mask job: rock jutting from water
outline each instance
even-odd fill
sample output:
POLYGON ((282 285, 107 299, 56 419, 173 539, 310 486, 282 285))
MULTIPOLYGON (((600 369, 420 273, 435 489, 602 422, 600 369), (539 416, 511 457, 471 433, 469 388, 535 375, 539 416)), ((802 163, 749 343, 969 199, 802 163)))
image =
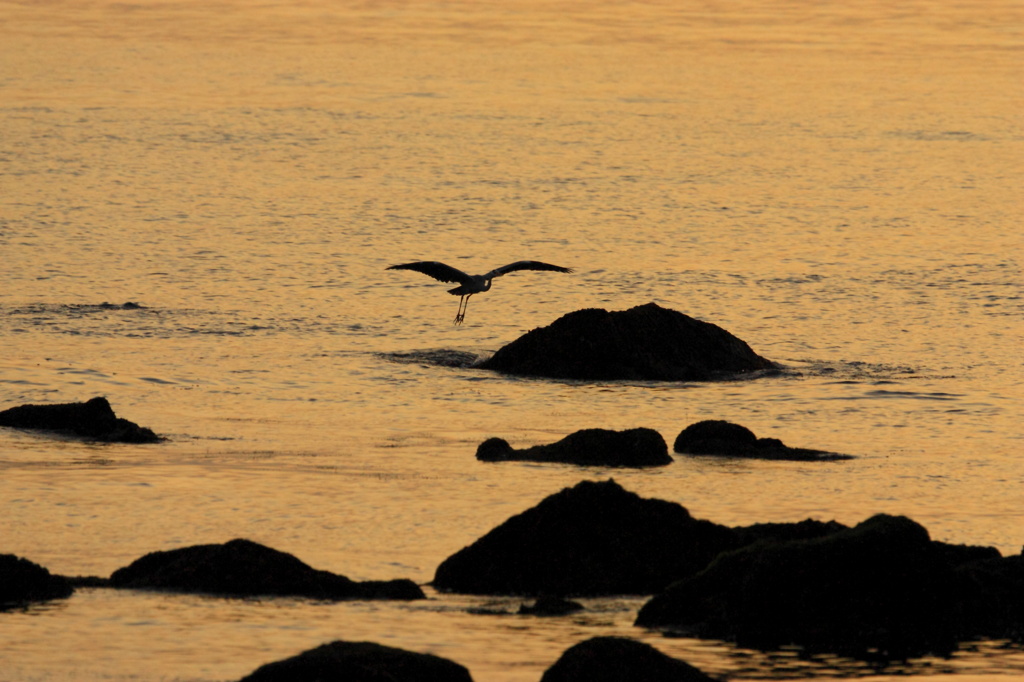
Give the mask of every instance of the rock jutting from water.
POLYGON ((53 575, 45 568, 27 559, 11 554, 0 554, 0 611, 25 605, 31 603, 69 597, 73 594, 74 589, 68 580, 61 576, 53 575))
POLYGON ((238 682, 318 682, 328 680, 376 681, 385 682, 472 682, 472 677, 464 666, 439 656, 414 652, 370 642, 334 641, 303 652, 293 657, 265 664, 243 678, 238 682))
POLYGON ((981 638, 1020 638, 1024 630, 1024 557, 1002 558, 995 548, 956 546, 930 540, 927 530, 909 518, 879 514, 855 526, 817 538, 754 543, 720 555, 704 571, 678 581, 643 605, 635 624, 681 635, 730 640, 741 646, 768 649, 796 645, 809 652, 828 652, 861 658, 898 659, 927 654, 947 655, 961 642, 981 638))
POLYGON ((809 650, 888 659, 953 651, 959 643, 979 638, 1024 640, 1024 555, 1003 558, 995 548, 953 545, 931 540, 926 529, 906 517, 877 515, 851 528, 836 522, 763 523, 732 528, 693 518, 683 506, 668 501, 642 498, 611 481, 585 481, 549 496, 535 506, 512 517, 440 563, 432 583, 437 590, 472 594, 581 596, 655 594, 639 612, 636 624, 687 636, 733 640, 746 647, 773 648, 794 645, 809 650))
POLYGON ((578 602, 557 597, 549 596, 541 596, 536 599, 532 605, 521 604, 517 614, 522 615, 547 616, 561 616, 566 615, 584 610, 584 606, 578 602))
POLYGON ((745 373, 778 369, 778 365, 754 353, 748 344, 716 325, 650 303, 623 311, 610 311, 595 308, 579 310, 565 315, 546 327, 535 329, 500 349, 491 357, 480 363, 478 367, 515 375, 584 380, 631 380, 704 381, 729 378, 745 373))
POLYGON ((645 682, 715 682, 712 678, 693 666, 681 660, 668 656, 652 646, 629 638, 605 636, 585 640, 567 649, 561 656, 541 677, 541 682, 621 682, 627 680, 641 680, 645 682))
POLYGON ((312 568, 294 556, 244 539, 236 539, 222 544, 197 545, 166 551, 153 552, 114 572, 109 579, 109 585, 116 588, 147 589, 232 596, 296 596, 327 600, 352 600, 375 599, 412 600, 426 597, 419 586, 407 579, 357 582, 344 576, 312 568))
POLYGON ((627 594, 654 594, 677 580, 703 570, 718 554, 750 543, 815 538, 847 528, 839 523, 808 520, 797 523, 760 524, 733 528, 693 518, 684 506, 663 500, 642 498, 610 480, 604 482, 584 481, 545 498, 539 504, 511 518, 447 559, 437 568, 433 584, 438 590, 478 594, 584 596, 627 594))
POLYGON ((675 440, 673 448, 675 452, 694 455, 707 455, 778 460, 811 461, 831 461, 853 459, 853 456, 819 450, 786 446, 781 440, 774 438, 759 438, 749 429, 741 425, 721 420, 705 420, 690 425, 681 431, 675 440))
POLYGON ((481 594, 580 596, 623 594, 653 594, 680 577, 701 571, 717 554, 738 544, 737 534, 729 528, 693 518, 682 505, 655 499, 646 499, 625 490, 611 479, 605 482, 585 481, 545 498, 538 505, 507 520, 470 545, 444 560, 436 570, 433 585, 437 590, 481 594))
POLYGON ((42 405, 27 404, 0 411, 0 426, 23 429, 47 431, 103 442, 144 443, 154 443, 163 440, 151 430, 116 416, 106 397, 95 397, 85 402, 42 405))
POLYGON ((549 462, 565 463, 586 466, 633 467, 663 466, 673 462, 664 439, 657 431, 647 428, 637 428, 620 431, 594 428, 577 431, 554 443, 519 449, 512 448, 507 441, 500 438, 489 438, 479 445, 476 454, 478 460, 491 462, 514 461, 549 462))

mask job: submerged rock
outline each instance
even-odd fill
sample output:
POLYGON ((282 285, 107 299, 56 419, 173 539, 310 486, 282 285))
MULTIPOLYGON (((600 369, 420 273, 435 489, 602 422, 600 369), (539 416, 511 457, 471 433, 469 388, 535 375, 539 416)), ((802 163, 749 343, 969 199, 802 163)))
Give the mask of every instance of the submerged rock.
POLYGON ((558 462, 587 466, 605 466, 628 467, 662 466, 673 462, 664 439, 658 432, 648 428, 636 428, 620 431, 601 429, 586 429, 575 432, 557 442, 518 450, 513 448, 503 439, 491 438, 481 443, 476 452, 476 459, 492 462, 507 461, 558 462))
POLYGON ((534 604, 530 605, 522 604, 518 610, 518 614, 523 615, 548 616, 560 616, 584 610, 584 606, 578 602, 550 596, 540 596, 535 600, 534 604))
POLYGON ((116 416, 105 397, 95 397, 83 403, 71 403, 44 405, 23 405, 0 411, 0 426, 36 430, 52 431, 76 436, 87 439, 108 442, 143 443, 154 443, 163 440, 151 430, 116 416))
POLYGON ((436 366, 456 368, 470 368, 477 362, 478 358, 477 354, 465 351, 450 349, 431 349, 418 351, 379 353, 379 357, 396 363, 413 364, 419 364, 425 366, 436 366))
POLYGON ((610 312, 603 309, 583 309, 565 315, 546 327, 535 329, 500 349, 490 358, 480 363, 479 367, 517 375, 546 377, 559 379, 701 381, 726 378, 742 373, 779 368, 776 364, 754 353, 746 343, 718 326, 689 317, 681 313, 651 303, 623 311, 610 312))
POLYGON ((47 569, 26 559, 10 554, 0 554, 0 610, 12 608, 35 602, 69 597, 74 590, 70 583, 63 577, 50 574, 47 569))
POLYGON ((737 534, 729 528, 693 518, 682 505, 655 499, 644 499, 609 480, 605 482, 585 481, 547 497, 534 507, 505 521, 469 546, 446 559, 437 569, 432 585, 443 591, 484 594, 563 595, 653 594, 678 579, 703 569, 717 554, 736 545, 737 534))
POLYGON ((749 429, 741 425, 721 420, 705 420, 690 425, 681 431, 674 442, 673 451, 686 454, 782 460, 811 461, 830 461, 852 459, 853 456, 812 449, 787 447, 781 440, 773 438, 759 438, 749 429))
POLYGON ((768 649, 794 644, 810 651, 825 651, 864 658, 897 659, 926 654, 949 654, 960 640, 973 639, 980 634, 1008 636, 1024 631, 1023 564, 1012 566, 993 549, 956 547, 931 541, 926 529, 906 517, 877 515, 852 528, 809 539, 774 542, 760 541, 720 555, 703 572, 677 582, 642 606, 635 623, 640 626, 666 628, 678 634, 732 640, 741 645, 768 649), (996 620, 978 609, 982 592, 996 620), (1001 598, 1009 608, 994 605, 1001 598), (999 577, 986 578, 986 571, 999 577))
POLYGON ((715 682, 711 678, 695 667, 681 660, 668 656, 652 646, 632 639, 620 637, 594 637, 570 647, 542 676, 541 682, 622 682, 628 680, 637 680, 645 682, 715 682))
POLYGON ((236 539, 223 544, 199 545, 147 554, 126 567, 117 570, 110 576, 110 585, 117 588, 150 589, 235 596, 298 596, 328 600, 365 599, 385 599, 408 600, 425 598, 423 591, 410 580, 356 582, 344 576, 312 568, 292 555, 243 539, 236 539))
POLYGON ((400 682, 472 682, 472 678, 465 667, 447 659, 432 655, 413 652, 369 642, 355 642, 335 641, 304 652, 296 656, 263 665, 239 682, 323 682, 329 680, 400 682))

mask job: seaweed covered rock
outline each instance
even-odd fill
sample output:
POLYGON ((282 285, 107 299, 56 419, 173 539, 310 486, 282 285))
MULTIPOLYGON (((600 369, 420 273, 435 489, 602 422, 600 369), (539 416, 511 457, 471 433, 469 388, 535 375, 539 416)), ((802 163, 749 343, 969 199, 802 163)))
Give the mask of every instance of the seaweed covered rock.
POLYGON ((0 554, 0 610, 16 607, 29 603, 69 597, 74 591, 70 583, 63 577, 53 575, 45 568, 27 559, 10 554, 0 554))
POLYGON ((673 448, 675 452, 697 455, 708 455, 780 460, 813 461, 829 461, 851 459, 853 456, 819 450, 786 446, 781 440, 773 438, 759 438, 749 429, 741 425, 721 420, 705 420, 690 425, 681 431, 674 442, 673 448))
MULTIPOLYGON (((733 640, 744 646, 767 648, 796 645, 811 651, 825 651, 866 658, 898 659, 931 653, 946 654, 956 648, 957 641, 996 631, 1011 637, 1012 607, 998 609, 998 625, 978 610, 979 595, 987 591, 990 606, 1001 597, 1013 603, 1012 588, 1021 586, 1021 575, 991 548, 964 548, 931 541, 925 528, 903 516, 876 515, 854 527, 809 539, 757 542, 720 555, 704 571, 676 583, 643 605, 635 622, 641 626, 667 628, 680 634, 733 640), (998 574, 999 578, 984 580, 985 570, 998 574)), ((1016 628, 1024 624, 1024 613, 1017 611, 1016 628)), ((1017 592, 1016 605, 1023 600, 1017 592)))
POLYGON ((304 652, 293 657, 263 665, 239 681, 242 682, 320 682, 328 680, 351 680, 357 682, 375 680, 383 682, 473 682, 470 674, 464 666, 441 657, 394 648, 371 642, 355 642, 335 641, 304 652))
POLYGON ((424 598, 422 590, 412 581, 402 580, 356 582, 344 576, 312 568, 292 555, 243 539, 236 539, 226 543, 191 546, 174 550, 153 552, 114 572, 110 578, 110 585, 116 588, 149 589, 240 596, 298 596, 328 600, 365 599, 385 599, 408 600, 424 598))
POLYGON ((713 682, 713 678, 709 677, 697 668, 681 660, 668 656, 650 645, 628 638, 607 636, 588 639, 569 648, 562 655, 542 676, 541 682, 621 682, 627 680, 640 680, 644 682, 713 682))
POLYGON ((152 430, 116 416, 106 397, 95 397, 83 403, 69 403, 45 405, 21 405, 0 412, 0 426, 34 430, 51 431, 96 441, 134 443, 153 443, 162 440, 152 430))
POLYGON ((736 532, 726 527, 693 518, 683 506, 662 500, 646 499, 624 489, 611 479, 605 482, 585 481, 545 498, 538 505, 505 521, 469 546, 449 557, 437 568, 432 585, 442 591, 482 594, 557 595, 653 594, 674 581, 703 569, 717 554, 736 545, 736 532))
POLYGON ((716 325, 650 303, 623 311, 609 311, 595 308, 579 310, 565 315, 546 327, 535 329, 502 348, 477 366, 509 374, 563 379, 701 381, 733 377, 737 374, 778 368, 776 364, 758 355, 743 341, 716 325))
POLYGON ((665 440, 657 431, 647 428, 637 428, 620 431, 594 428, 577 431, 554 443, 535 446, 523 449, 514 449, 503 439, 491 438, 481 443, 476 452, 477 459, 490 462, 507 461, 557 462, 588 466, 640 467, 665 465, 672 462, 665 440))

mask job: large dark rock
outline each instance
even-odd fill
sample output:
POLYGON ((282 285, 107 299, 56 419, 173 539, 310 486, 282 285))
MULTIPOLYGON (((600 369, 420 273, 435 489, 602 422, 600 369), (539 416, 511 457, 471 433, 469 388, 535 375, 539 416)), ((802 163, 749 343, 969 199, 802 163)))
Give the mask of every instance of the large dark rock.
POLYGON ((425 598, 422 590, 412 581, 404 580, 356 582, 344 576, 312 568, 292 555, 243 539, 236 539, 223 544, 197 545, 173 550, 153 552, 114 572, 110 578, 110 586, 117 588, 150 589, 238 596, 298 596, 328 600, 363 599, 392 599, 407 600, 425 598))
POLYGON ((46 405, 24 405, 11 408, 0 412, 0 426, 34 430, 52 431, 76 436, 87 439, 107 442, 152 443, 162 440, 151 430, 116 416, 109 403, 105 397, 95 397, 83 403, 70 403, 46 405))
POLYGON ((467 547, 446 559, 436 570, 433 585, 443 591, 483 594, 560 595, 653 594, 679 578, 698 572, 720 552, 736 545, 736 532, 708 521, 694 519, 684 507, 667 501, 641 498, 611 480, 604 482, 585 481, 550 496, 535 507, 509 519, 467 547))
POLYGON ((515 450, 503 439, 491 438, 481 443, 476 452, 477 459, 490 462, 507 461, 558 462, 587 466, 639 467, 667 465, 672 462, 665 440, 657 431, 647 428, 636 428, 620 431, 601 429, 588 429, 577 431, 554 443, 515 450))
POLYGON ((64 577, 51 575, 47 569, 26 559, 10 554, 0 554, 0 610, 16 607, 32 602, 70 597, 74 590, 70 583, 64 577))
POLYGON ((418 653, 369 642, 355 642, 335 641, 304 652, 294 657, 266 664, 243 678, 239 682, 326 682, 330 680, 343 680, 347 682, 472 682, 472 678, 465 667, 449 660, 429 654, 418 653))
POLYGON ((678 312, 650 303, 624 311, 609 312, 603 309, 583 309, 565 315, 546 327, 535 329, 502 348, 477 366, 510 374, 564 379, 702 381, 732 377, 740 373, 778 368, 776 364, 754 353, 746 343, 718 326, 697 320, 678 312))
POLYGON ((679 634, 733 640, 744 646, 771 648, 794 644, 811 651, 827 651, 853 656, 895 659, 931 653, 951 653, 958 640, 974 638, 980 634, 1010 636, 1024 624, 1021 564, 1008 565, 994 549, 956 547, 931 541, 926 529, 906 517, 878 515, 850 528, 808 539, 774 542, 763 540, 720 555, 701 573, 679 581, 646 603, 638 614, 636 625, 669 629, 679 634), (994 617, 981 612, 993 608, 994 617))
POLYGON ((695 667, 678 659, 666 655, 650 645, 631 639, 619 637, 595 637, 570 647, 542 676, 541 682, 715 682, 711 678, 695 667))
POLYGON ((676 452, 695 455, 708 455, 780 460, 815 461, 829 461, 851 459, 853 456, 812 449, 787 447, 781 440, 773 438, 759 438, 750 430, 742 425, 720 420, 705 420, 690 425, 681 431, 675 440, 673 448, 676 452))

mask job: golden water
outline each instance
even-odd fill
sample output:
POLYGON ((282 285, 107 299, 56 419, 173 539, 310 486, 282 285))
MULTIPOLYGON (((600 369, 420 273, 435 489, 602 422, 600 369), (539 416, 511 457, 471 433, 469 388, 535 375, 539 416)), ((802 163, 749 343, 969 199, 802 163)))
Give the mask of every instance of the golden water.
MULTIPOLYGON (((108 396, 117 412, 171 438, 159 446, 104 446, 0 432, 0 548, 65 574, 105 575, 150 551, 245 536, 352 578, 430 580, 439 562, 513 514, 582 479, 617 478, 628 490, 681 503, 696 516, 727 524, 819 518, 855 523, 877 512, 903 513, 926 525, 934 538, 1019 552, 1024 540, 1021 404, 1022 12, 1019 3, 571 2, 80 2, 0 2, 0 406, 108 396), (804 374, 719 385, 549 382, 390 361, 380 354, 446 348, 485 353, 578 307, 626 308, 651 301, 717 324, 748 341, 756 351, 804 374), (656 427, 670 443, 681 428, 702 418, 727 418, 791 444, 856 454, 856 461, 822 464, 680 460, 663 470, 638 472, 478 463, 472 453, 484 437, 502 436, 518 447, 554 440, 580 427, 656 427), (435 258, 476 273, 526 257, 574 267, 577 274, 511 274, 471 301, 465 326, 451 326, 456 304, 442 283, 386 265, 435 258), (136 311, 99 308, 128 300, 146 306, 136 311)), ((598 633, 634 635, 714 673, 740 678, 809 674, 823 680, 867 674, 853 663, 756 654, 713 642, 665 639, 630 626, 640 599, 594 600, 579 618, 535 619, 467 613, 481 606, 515 611, 519 601, 438 595, 428 603, 324 605, 295 600, 247 601, 82 589, 71 599, 0 616, 0 669, 4 680, 225 680, 331 639, 366 639, 446 656, 469 667, 477 681, 534 681, 570 644, 598 633)), ((924 661, 889 673, 1005 679, 1024 670, 1022 656, 988 643, 948 661, 924 661)))

